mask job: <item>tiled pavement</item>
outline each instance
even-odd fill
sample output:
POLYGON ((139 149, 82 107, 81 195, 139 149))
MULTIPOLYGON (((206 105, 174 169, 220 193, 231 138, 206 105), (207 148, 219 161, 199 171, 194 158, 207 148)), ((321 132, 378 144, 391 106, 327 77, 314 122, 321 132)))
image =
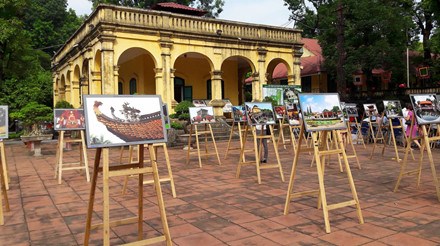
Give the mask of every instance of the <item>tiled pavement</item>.
MULTIPOLYGON (((356 146, 362 167, 359 171, 351 158, 352 171, 366 224, 358 224, 355 208, 349 207, 329 211, 332 233, 325 233, 322 211, 316 208, 317 197, 306 197, 295 199, 291 204, 290 214, 284 216, 283 210, 293 157, 290 147, 286 150, 279 148, 286 181, 282 183, 277 169, 262 170, 262 184, 257 185, 255 168, 250 166, 242 168, 241 178, 234 178, 238 159, 238 152, 233 150, 225 161, 224 156, 227 142, 219 142, 218 147, 223 165, 218 165, 214 157, 204 158, 203 167, 199 169, 196 156, 192 156, 190 165, 185 165, 185 152, 180 148, 168 148, 177 191, 177 198, 172 198, 169 184, 162 185, 172 240, 175 245, 415 245, 440 245, 440 203, 436 197, 431 173, 425 157, 421 186, 417 189, 414 177, 405 177, 397 194, 392 192, 400 166, 391 158, 394 152, 388 147, 384 157, 377 155, 370 161, 369 156, 372 146, 356 146)), ((11 179, 9 194, 11 211, 5 213, 5 225, 0 227, 0 245, 83 245, 86 210, 90 188, 83 171, 66 171, 63 176, 63 182, 60 186, 54 178, 55 149, 56 141, 42 144, 43 157, 33 157, 22 143, 6 144, 6 153, 11 179)), ((137 203, 136 178, 130 178, 127 194, 121 195, 123 177, 111 178, 111 219, 135 216, 137 203)), ((349 200, 351 196, 345 174, 340 173, 334 156, 326 168, 325 184, 329 203, 349 200)), ((144 194, 144 236, 149 237, 161 234, 162 230, 154 190, 147 185, 144 194)), ((317 187, 316 167, 310 167, 311 156, 304 154, 301 158, 294 189, 298 191, 317 187)), ((134 241, 137 237, 136 224, 113 227, 111 233, 111 244, 119 244, 134 241)), ((102 215, 102 194, 99 190, 96 195, 94 219, 96 223, 102 215)), ((91 245, 102 245, 102 231, 96 229, 91 236, 91 245)), ((68 160, 78 156, 77 145, 74 150, 66 152, 68 160)), ((111 149, 111 160, 118 161, 119 149, 111 149)), ((89 160, 92 167, 95 150, 88 150, 89 160)), ((440 159, 439 149, 434 149, 435 160, 440 159)), ((274 153, 271 149, 269 157, 274 158, 274 153)), ((159 161, 164 159, 159 150, 159 161)), ((416 158, 421 154, 416 150, 416 158)), ((162 164, 161 173, 165 171, 162 164)))

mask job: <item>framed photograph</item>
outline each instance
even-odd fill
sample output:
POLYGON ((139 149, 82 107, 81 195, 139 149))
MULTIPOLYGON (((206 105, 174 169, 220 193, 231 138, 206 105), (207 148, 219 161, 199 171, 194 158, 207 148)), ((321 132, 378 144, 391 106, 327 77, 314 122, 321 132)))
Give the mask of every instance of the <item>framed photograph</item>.
POLYGON ((0 107, 0 139, 4 139, 8 138, 8 129, 9 125, 8 120, 8 106, 2 105, 0 107))
POLYGON ((164 116, 165 128, 168 129, 172 128, 171 127, 171 123, 168 111, 167 104, 164 104, 162 105, 163 109, 162 109, 164 116))
POLYGON ((54 130, 59 131, 64 130, 84 130, 85 128, 85 120, 84 113, 83 109, 54 109, 54 130))
POLYGON ((383 101, 385 113, 388 118, 399 118, 403 117, 403 113, 402 108, 400 101, 396 100, 385 100, 383 101))
POLYGON ((230 100, 228 99, 223 99, 223 101, 225 104, 223 108, 223 112, 226 113, 231 113, 232 111, 232 106, 233 106, 230 100))
POLYGON ((285 105, 286 109, 286 113, 289 125, 294 126, 298 126, 300 125, 300 121, 299 106, 298 107, 297 103, 286 103, 285 105))
POLYGON ((208 105, 206 103, 205 100, 201 100, 195 99, 197 100, 193 100, 192 103, 193 103, 195 107, 203 107, 208 105))
POLYGON ((367 117, 375 116, 379 113, 378 112, 376 104, 363 104, 365 115, 367 117))
POLYGON ((346 129, 347 126, 341 109, 339 97, 338 93, 321 93, 317 94, 309 93, 300 93, 299 96, 299 101, 301 108, 302 115, 305 128, 307 132, 330 130, 346 129))
POLYGON ((247 116, 248 124, 253 126, 257 125, 276 124, 273 110, 272 105, 270 102, 245 102, 246 116, 247 116))
POLYGON ((437 95, 433 94, 410 94, 410 99, 413 106, 414 112, 418 125, 431 124, 440 124, 440 104, 437 95))
POLYGON ((262 93, 263 99, 267 97, 269 97, 276 101, 278 105, 283 105, 286 103, 298 103, 298 95, 301 91, 301 86, 299 85, 282 85, 268 84, 264 84, 266 85, 262 85, 262 93))
POLYGON ((340 105, 343 107, 345 106, 345 110, 343 109, 346 113, 347 117, 357 117, 359 116, 358 111, 357 105, 354 103, 345 103, 345 105, 344 106, 340 105))
POLYGON ((95 148, 155 143, 162 143, 167 141, 162 102, 160 96, 156 95, 83 95, 84 110, 86 122, 86 138, 88 148, 95 148))
POLYGON ((199 124, 214 123, 215 121, 215 119, 213 111, 213 107, 210 107, 206 106, 204 107, 190 107, 189 110, 191 124, 199 124))
POLYGON ((247 120, 246 115, 246 111, 244 106, 232 106, 232 113, 234 122, 246 122, 247 120))
POLYGON ((276 106, 274 107, 274 111, 276 118, 276 119, 280 120, 284 118, 285 118, 286 114, 286 110, 285 106, 276 106))

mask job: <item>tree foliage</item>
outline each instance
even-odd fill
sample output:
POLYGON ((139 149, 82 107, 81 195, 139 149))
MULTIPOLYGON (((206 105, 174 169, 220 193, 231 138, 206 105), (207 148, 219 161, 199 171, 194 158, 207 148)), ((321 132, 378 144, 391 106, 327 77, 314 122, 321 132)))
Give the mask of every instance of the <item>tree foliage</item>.
POLYGON ((17 112, 24 107, 30 102, 35 102, 40 105, 52 106, 52 78, 50 68, 50 58, 54 51, 60 47, 80 25, 83 18, 77 17, 73 10, 67 10, 67 0, 24 0, 4 1, 0 1, 0 104, 4 104, 8 105, 11 113, 17 112))
POLYGON ((131 7, 144 8, 149 8, 154 5, 158 3, 169 2, 173 2, 184 5, 189 6, 207 11, 207 17, 217 17, 223 11, 222 7, 224 6, 224 0, 88 0, 93 3, 93 7, 96 8, 98 4, 102 3, 118 5, 131 7))
POLYGON ((347 0, 341 1, 343 7, 339 9, 340 0, 310 0, 308 6, 303 0, 284 0, 292 12, 291 18, 295 19, 297 27, 304 29, 306 34, 318 39, 323 51, 325 66, 331 78, 337 77, 335 73, 340 55, 345 57, 343 68, 345 71, 346 81, 352 80, 352 73, 357 70, 361 70, 366 74, 371 86, 372 76, 371 72, 375 67, 393 71, 393 79, 401 82, 404 78, 405 63, 403 58, 406 50, 407 40, 407 33, 415 28, 412 18, 412 12, 413 2, 409 0, 386 1, 372 0, 347 0), (338 24, 343 30, 343 43, 344 53, 340 54, 336 48, 338 43, 337 36, 338 24), (344 24, 338 23, 338 11, 342 11, 344 24))

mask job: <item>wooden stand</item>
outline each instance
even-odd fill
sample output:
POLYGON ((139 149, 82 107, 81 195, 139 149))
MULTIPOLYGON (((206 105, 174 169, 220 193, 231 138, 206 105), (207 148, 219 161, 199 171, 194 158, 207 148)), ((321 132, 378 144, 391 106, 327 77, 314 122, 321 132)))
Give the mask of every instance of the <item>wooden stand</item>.
POLYGON ((109 166, 109 148, 98 148, 96 151, 89 202, 88 206, 87 215, 84 245, 89 245, 90 229, 103 228, 103 245, 110 245, 110 226, 121 225, 138 222, 138 241, 129 244, 132 245, 147 245, 165 241, 167 245, 172 245, 171 238, 167 221, 165 209, 159 178, 158 171, 154 149, 150 143, 148 146, 152 167, 144 167, 144 150, 143 145, 139 145, 139 149, 138 162, 115 166, 109 166), (138 217, 129 218, 110 222, 109 178, 119 176, 126 176, 128 175, 138 175, 139 179, 138 186, 139 190, 138 195, 138 217), (147 173, 153 174, 154 183, 162 224, 164 235, 148 239, 143 239, 143 175, 147 173), (91 225, 97 180, 99 171, 103 173, 103 224, 91 225), (102 167, 99 166, 101 158, 103 163, 102 167))
MULTIPOLYGON (((351 135, 351 128, 350 123, 351 122, 347 121, 347 130, 343 130, 339 132, 341 133, 345 133, 346 138, 344 139, 347 141, 343 141, 344 145, 344 150, 346 150, 348 146, 351 146, 351 150, 352 154, 346 156, 348 160, 348 158, 353 158, 355 159, 359 169, 361 169, 361 165, 358 158, 356 150, 354 146, 353 141, 351 135)), ((342 167, 341 161, 343 160, 343 156, 339 154, 338 157, 340 168, 342 167)), ((333 143, 337 145, 337 142, 333 143)))
POLYGON ((58 175, 58 184, 61 184, 62 178, 62 172, 65 170, 70 170, 85 169, 87 182, 90 182, 89 168, 88 163, 87 151, 85 141, 84 130, 79 130, 80 134, 80 139, 65 139, 65 131, 60 131, 58 140, 56 156, 55 173, 54 177, 56 178, 58 175), (80 150, 79 158, 79 162, 63 162, 64 148, 64 144, 76 143, 75 142, 79 143, 79 152, 80 150), (65 164, 68 167, 64 167, 65 164))
POLYGON ((193 135, 195 136, 196 140, 196 149, 198 157, 199 163, 199 167, 201 168, 202 166, 201 156, 207 156, 216 155, 218 160, 219 165, 221 165, 221 163, 218 152, 214 136, 211 125, 209 124, 204 124, 204 129, 205 130, 201 131, 198 130, 199 124, 192 124, 191 126, 190 133, 188 139, 187 161, 187 165, 190 161, 190 154, 196 152, 191 152, 191 139, 193 135), (209 153, 208 150, 208 134, 210 134, 215 151, 215 153, 209 153), (201 153, 200 146, 199 136, 203 134, 204 135, 205 149, 204 153, 201 153), (195 130, 194 134, 193 132, 193 127, 195 130))
MULTIPOLYGON (((370 159, 372 159, 374 153, 378 143, 380 140, 382 143, 382 150, 381 154, 383 157, 386 146, 386 143, 383 132, 383 128, 382 121, 379 121, 379 123, 376 116, 376 119, 373 123, 372 118, 370 115, 369 120, 369 128, 372 135, 371 135, 373 139, 373 147, 372 151, 370 155, 370 159)), ((382 118, 383 120, 383 116, 382 114, 382 118)))
MULTIPOLYGON (((173 198, 176 198, 176 193, 172 171, 166 143, 157 143, 150 145, 154 149, 155 157, 153 158, 157 158, 157 157, 158 148, 163 148, 168 175, 167 176, 163 176, 158 180, 162 183, 163 182, 170 182, 172 194, 173 198)), ((134 155, 133 153, 136 149, 137 155, 135 156, 139 156, 139 150, 138 148, 134 148, 134 146, 129 146, 129 163, 135 163, 137 162, 133 159, 134 155)), ((124 182, 122 194, 125 194, 128 182, 128 178, 131 176, 126 176, 124 182)), ((143 184, 151 184, 155 181, 151 179, 149 180, 145 180, 144 179, 143 184)), ((123 148, 122 146, 120 157, 120 162, 122 165, 123 148)), ((149 163, 150 161, 145 159, 144 163, 149 163)))
MULTIPOLYGON (((243 141, 244 132, 246 128, 242 126, 241 122, 236 122, 234 121, 231 128, 228 142, 224 159, 227 159, 228 155, 230 150, 241 150, 244 140, 243 141), (238 147, 231 147, 232 137, 235 133, 237 133, 239 136, 240 146, 238 147), (235 125, 237 128, 237 130, 235 132, 235 125)), ((245 159, 245 156, 242 157, 245 159)))
POLYGON ((4 198, 6 211, 10 211, 9 203, 7 193, 7 188, 6 190, 7 184, 7 176, 5 172, 5 169, 7 172, 6 165, 6 161, 4 157, 5 156, 4 149, 4 144, 1 140, 0 144, 1 150, 1 161, 2 167, 0 167, 0 188, 1 186, 0 193, 0 225, 4 225, 3 205, 2 201, 4 198), (3 198, 2 198, 2 194, 3 194, 3 198))
MULTIPOLYGON (((290 127, 289 123, 286 123, 284 118, 280 119, 279 120, 279 133, 278 138, 276 143, 277 147, 278 148, 280 144, 282 144, 284 149, 286 149, 286 145, 291 145, 295 144, 292 142, 292 135, 290 136, 289 141, 287 141, 284 135, 284 128, 286 127, 290 127)), ((295 147, 294 148, 295 150, 295 147)))
MULTIPOLYGON (((390 143, 393 145, 395 154, 395 161, 396 159, 397 163, 401 163, 402 159, 400 159, 399 155, 399 151, 394 131, 395 129, 399 130, 400 129, 402 131, 403 139, 405 143, 408 143, 408 139, 404 131, 403 123, 402 122, 400 119, 400 118, 395 118, 397 119, 399 120, 399 125, 393 125, 392 121, 394 118, 390 118, 389 121, 390 137, 391 135, 390 143)), ((410 147, 410 153, 412 157, 413 160, 415 160, 413 153, 413 151, 410 147)), ((405 149, 402 150, 405 151, 405 149)))
POLYGON ((5 184, 6 190, 9 190, 9 186, 10 178, 8 172, 8 166, 6 161, 5 146, 3 141, 1 139, 0 141, 0 160, 3 171, 4 178, 5 180, 5 184))
MULTIPOLYGON (((426 125, 421 125, 423 136, 415 137, 417 138, 412 138, 411 133, 408 139, 407 146, 406 146, 404 158, 402 162, 401 168, 394 190, 396 193, 400 183, 401 179, 406 175, 417 175, 417 187, 419 187, 420 183, 422 166, 424 151, 426 149, 430 165, 435 187, 438 200, 440 201, 440 182, 438 178, 432 153, 430 146, 431 142, 440 140, 440 135, 430 137, 427 130, 426 125), (421 147, 421 154, 419 159, 418 168, 413 170, 407 171, 406 169, 407 165, 408 157, 411 147, 411 142, 414 140, 418 140, 422 140, 421 147)), ((413 122, 410 127, 413 128, 413 122)), ((437 124, 437 127, 440 127, 440 124, 437 124)))
POLYGON ((261 130, 259 135, 257 132, 256 126, 251 126, 253 136, 255 159, 255 161, 245 161, 243 158, 246 147, 246 142, 248 131, 249 126, 246 126, 244 140, 241 151, 240 155, 240 159, 237 168, 236 177, 239 178, 241 169, 242 166, 247 165, 256 165, 258 183, 261 184, 261 177, 260 173, 261 169, 278 168, 280 173, 281 179, 284 182, 283 170, 281 165, 277 147, 276 145, 275 138, 273 132, 273 125, 268 125, 270 131, 270 135, 264 135, 265 130, 261 130), (260 160, 261 152, 263 147, 262 144, 263 139, 270 139, 274 148, 274 151, 276 159, 276 164, 267 164, 261 165, 260 160), (260 146, 260 148, 257 147, 260 146))
POLYGON ((350 122, 349 123, 349 128, 350 130, 353 125, 355 128, 357 133, 356 134, 356 144, 360 144, 360 142, 363 146, 365 150, 366 148, 366 147, 364 139, 362 133, 361 123, 358 122, 357 117, 353 117, 355 118, 355 121, 354 121, 352 126, 350 122))
POLYGON ((331 232, 328 212, 329 210, 341 208, 355 205, 360 225, 364 223, 359 201, 350 169, 341 136, 339 131, 333 130, 330 132, 337 143, 337 149, 325 150, 321 150, 318 146, 328 146, 324 143, 319 143, 322 141, 327 141, 327 134, 331 131, 324 131, 319 139, 317 132, 312 132, 313 146, 312 148, 316 162, 319 186, 319 190, 312 190, 293 193, 293 186, 299 158, 301 152, 310 151, 310 149, 302 149, 301 144, 304 134, 304 125, 301 128, 298 146, 298 150, 295 154, 292 167, 285 205, 284 214, 286 215, 289 213, 290 203, 293 198, 309 195, 318 195, 318 208, 322 207, 325 225, 325 229, 327 233, 331 232), (324 174, 325 164, 323 160, 326 155, 332 155, 335 154, 342 154, 349 183, 353 198, 352 200, 329 205, 327 203, 324 182, 324 174))

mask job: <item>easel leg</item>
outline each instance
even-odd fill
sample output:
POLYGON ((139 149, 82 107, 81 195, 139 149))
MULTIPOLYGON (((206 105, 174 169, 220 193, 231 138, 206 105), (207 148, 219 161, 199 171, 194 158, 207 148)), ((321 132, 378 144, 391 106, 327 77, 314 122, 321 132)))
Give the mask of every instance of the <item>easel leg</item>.
MULTIPOLYGON (((360 204, 355 186, 350 167, 347 157, 344 151, 343 152, 343 156, 347 175, 349 183, 353 198, 355 200, 355 204, 357 212, 358 219, 360 224, 363 224, 364 222, 361 210, 360 204)), ((340 148, 343 148, 343 145, 340 133, 333 131, 336 139, 338 141, 340 148)))
POLYGON ((325 229, 327 233, 331 232, 328 214, 328 210, 327 205, 325 190, 323 172, 322 167, 320 162, 319 151, 317 146, 319 146, 318 140, 316 134, 317 133, 312 133, 313 145, 315 149, 314 154, 315 159, 316 163, 318 177, 319 187, 319 198, 322 204, 322 207, 325 225, 325 229))
POLYGON ((256 165, 257 176, 258 184, 261 184, 260 167, 260 153, 262 147, 264 146, 260 146, 261 148, 258 148, 258 144, 257 142, 258 140, 260 141, 260 145, 262 145, 261 139, 258 139, 257 139, 257 135, 256 128, 255 126, 252 127, 252 131, 254 139, 254 149, 256 165))
MULTIPOLYGON (((143 236, 143 179, 144 175, 143 173, 139 173, 138 184, 138 240, 142 240, 143 236)), ((144 164, 144 146, 145 145, 142 144, 138 145, 138 168, 142 168, 144 164)), ((152 162, 156 162, 156 156, 152 145, 149 145, 150 155, 150 157, 152 162)), ((160 187, 160 182, 159 185, 160 187)))
MULTIPOLYGON (((292 194, 296 172, 299 155, 302 142, 304 134, 303 135, 303 130, 301 127, 301 130, 298 142, 298 147, 295 151, 295 154, 292 166, 292 168, 289 183, 288 190, 286 198, 285 206, 284 211, 284 215, 286 215, 288 214, 290 209, 290 205, 292 194)), ((292 135, 292 130, 291 133, 292 135)))
POLYGON ((107 246, 108 245, 110 245, 110 211, 109 202, 110 204, 109 197, 109 149, 104 147, 103 152, 103 244, 107 246))
POLYGON ((430 141, 429 139, 425 124, 422 127, 424 139, 425 146, 427 150, 427 153, 431 168, 432 175, 433 177, 434 183, 436 190, 438 201, 440 201, 440 183, 438 179, 434 161, 433 159, 432 152, 430 146, 430 141))
MULTIPOLYGON (((193 126, 195 127, 195 132, 196 144, 198 156, 199 163, 199 167, 202 168, 202 163, 201 158, 200 147, 199 136, 198 129, 197 125, 193 126)), ((206 137, 205 135, 205 139, 206 141, 206 137)), ((206 143, 205 146, 206 148, 206 143)))
POLYGON ((235 125, 235 121, 234 121, 231 127, 231 128, 230 132, 227 146, 225 154, 224 159, 227 159, 229 151, 232 138, 234 130, 235 125))
MULTIPOLYGON (((158 201, 158 204, 160 212, 162 224, 164 232, 164 237, 165 235, 167 245, 172 245, 170 233, 166 216, 165 206, 164 203, 161 189, 156 160, 156 158, 152 159, 151 159, 153 171, 154 184, 158 201)), ((154 154, 153 148, 149 148, 150 153, 150 157, 155 157, 155 152, 154 154)))
POLYGON ((216 143, 212 129, 211 125, 209 123, 209 128, 212 140, 216 154, 219 165, 221 165, 221 161, 219 156, 218 151, 216 144, 216 143))
POLYGON ((91 224, 93 209, 95 197, 96 188, 97 180, 99 169, 99 164, 101 156, 102 148, 98 148, 96 151, 94 165, 92 179, 89 198, 88 208, 87 212, 86 225, 85 233, 84 244, 86 246, 89 244, 90 232, 91 228, 91 224))
POLYGON ((62 175, 63 167, 62 169, 63 163, 63 155, 64 147, 63 149, 64 141, 64 131, 61 131, 60 134, 59 138, 58 155, 58 184, 61 184, 62 180, 62 175))
MULTIPOLYGON (((269 125, 270 130, 271 134, 271 139, 274 147, 274 151, 276 156, 277 163, 278 165, 281 178, 282 182, 284 182, 285 181, 283 171, 282 166, 280 162, 280 159, 277 146, 276 144, 274 135, 273 130, 273 126, 271 125, 269 125)), ((284 141, 284 136, 283 138, 283 143, 284 141)), ((285 144, 284 147, 285 149, 285 144)))
POLYGON ((85 135, 84 130, 82 130, 80 131, 81 137, 81 144, 80 148, 82 152, 82 156, 84 159, 84 164, 86 175, 87 182, 90 182, 90 174, 88 160, 87 150, 85 140, 85 135))
MULTIPOLYGON (((248 131, 248 126, 245 126, 245 131, 244 133, 243 142, 241 142, 241 146, 240 153, 239 162, 237 166, 236 174, 236 178, 239 178, 240 174, 241 166, 245 161, 244 157, 246 156, 244 154, 247 137, 248 131)), ((241 135, 241 132, 240 133, 241 135)))
POLYGON ((395 186, 393 191, 396 192, 400 184, 402 178, 406 170, 408 156, 411 146, 409 141, 410 141, 412 140, 411 137, 410 137, 408 142, 407 140, 407 145, 405 149, 405 152, 403 160, 401 164, 401 167, 399 175, 395 186))

